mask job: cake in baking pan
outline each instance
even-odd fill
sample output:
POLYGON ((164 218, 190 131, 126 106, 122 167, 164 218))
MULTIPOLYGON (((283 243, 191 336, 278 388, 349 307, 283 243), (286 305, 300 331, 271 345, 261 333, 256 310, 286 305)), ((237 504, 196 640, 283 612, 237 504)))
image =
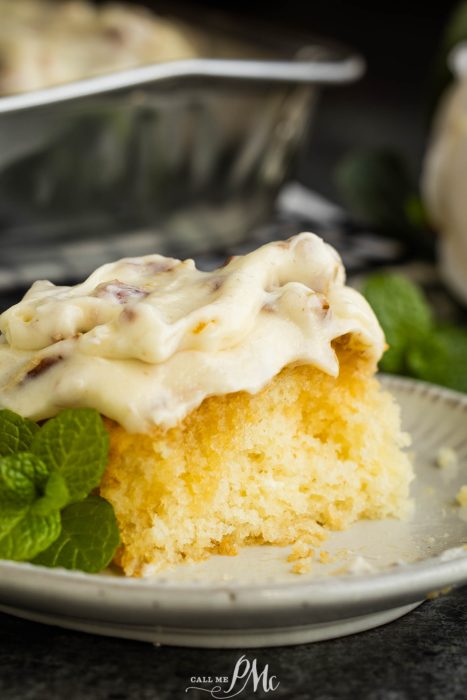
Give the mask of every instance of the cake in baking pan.
POLYGON ((157 16, 142 6, 110 2, 98 6, 85 0, 0 0, 0 95, 38 89, 150 63, 192 58, 205 49, 200 37, 184 25, 167 17, 157 16))

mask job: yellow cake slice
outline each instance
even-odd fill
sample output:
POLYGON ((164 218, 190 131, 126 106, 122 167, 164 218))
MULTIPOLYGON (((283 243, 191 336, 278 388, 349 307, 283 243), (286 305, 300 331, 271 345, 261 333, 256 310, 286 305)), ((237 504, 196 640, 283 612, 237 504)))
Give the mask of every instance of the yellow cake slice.
POLYGON ((109 462, 99 491, 114 506, 123 542, 116 559, 127 575, 148 576, 168 566, 199 559, 214 553, 235 554, 240 546, 254 543, 291 544, 297 541, 319 542, 329 530, 343 529, 362 518, 404 517, 408 510, 412 469, 404 448, 410 440, 401 430, 399 407, 374 377, 385 339, 373 313, 362 296, 345 285, 343 266, 336 252, 313 234, 305 233, 285 241, 271 243, 212 272, 198 271, 192 262, 153 256, 123 260, 100 268, 81 285, 61 288, 41 281, 35 284, 20 303, 0 316, 0 404, 35 420, 48 418, 66 406, 93 406, 105 416, 111 444, 109 462))

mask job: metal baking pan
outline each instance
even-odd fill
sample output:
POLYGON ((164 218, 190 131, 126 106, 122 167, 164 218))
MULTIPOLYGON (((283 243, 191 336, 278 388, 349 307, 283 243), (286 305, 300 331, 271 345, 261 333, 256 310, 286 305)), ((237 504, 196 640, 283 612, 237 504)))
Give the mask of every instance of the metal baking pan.
MULTIPOLYGON (((291 173, 312 121, 320 86, 344 84, 360 78, 365 66, 361 57, 340 46, 315 40, 307 41, 251 26, 247 30, 216 16, 204 17, 202 31, 216 38, 207 57, 154 64, 22 94, 0 97, 0 238, 3 248, 30 240, 40 241, 47 276, 47 250, 67 240, 91 240, 104 236, 124 236, 129 254, 143 254, 136 231, 152 229, 164 232, 162 249, 158 234, 159 252, 190 255, 240 240, 270 215, 278 189, 291 173), (241 58, 225 51, 225 46, 235 47, 241 39, 241 58)), ((96 261, 89 260, 89 270, 96 261)))

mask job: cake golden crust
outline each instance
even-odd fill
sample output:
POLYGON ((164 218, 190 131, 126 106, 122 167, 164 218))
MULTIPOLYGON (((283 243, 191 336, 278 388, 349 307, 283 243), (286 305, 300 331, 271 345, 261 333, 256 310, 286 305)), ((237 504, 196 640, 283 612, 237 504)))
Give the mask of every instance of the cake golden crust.
POLYGON ((402 449, 409 437, 400 432, 399 409, 390 395, 383 391, 374 375, 375 364, 346 341, 334 343, 341 369, 337 379, 310 365, 287 367, 256 395, 242 392, 208 398, 176 427, 166 430, 156 426, 149 434, 131 434, 114 422, 107 422, 111 440, 110 460, 101 487, 101 494, 113 504, 121 531, 122 547, 117 560, 127 575, 147 575, 183 561, 201 559, 214 552, 234 555, 240 545, 259 543, 285 545, 298 541, 319 542, 328 530, 342 529, 361 518, 401 517, 407 509, 412 468, 402 449))

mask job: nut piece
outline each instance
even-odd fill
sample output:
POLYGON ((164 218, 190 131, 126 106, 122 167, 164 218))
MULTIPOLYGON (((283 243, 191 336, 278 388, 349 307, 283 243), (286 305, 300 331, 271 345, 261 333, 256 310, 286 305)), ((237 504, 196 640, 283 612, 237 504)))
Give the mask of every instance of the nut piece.
POLYGON ((29 371, 27 371, 22 380, 22 382, 32 379, 36 378, 64 359, 62 355, 57 355, 55 356, 51 356, 40 358, 29 371))

